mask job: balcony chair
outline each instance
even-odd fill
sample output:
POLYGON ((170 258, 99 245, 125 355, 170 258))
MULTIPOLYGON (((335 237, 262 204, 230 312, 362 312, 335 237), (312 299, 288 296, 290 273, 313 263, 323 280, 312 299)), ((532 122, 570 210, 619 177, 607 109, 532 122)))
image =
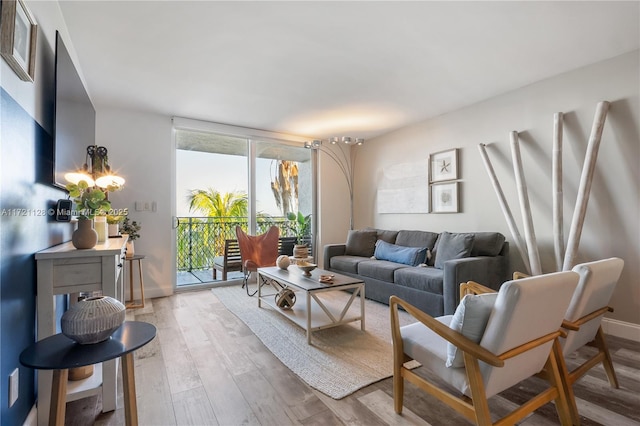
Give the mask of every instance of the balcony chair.
POLYGON ((579 276, 576 272, 568 271, 509 281, 503 284, 497 294, 468 295, 462 299, 454 315, 434 318, 395 296, 390 297, 390 303, 394 360, 394 407, 398 415, 402 413, 404 380, 412 383, 452 408, 477 425, 512 425, 553 399, 562 425, 571 425, 571 414, 562 379, 561 349, 559 337, 565 333, 561 329, 562 320, 578 282, 579 276), (487 399, 501 392, 538 373, 549 382, 549 387, 493 424, 487 399), (416 359, 426 369, 460 393, 454 394, 405 367, 402 363, 416 359), (398 305, 419 321, 400 328, 398 320, 398 305))
POLYGON ((266 233, 255 236, 251 236, 244 232, 240 226, 236 226, 236 234, 242 261, 243 283, 242 287, 246 289, 248 295, 253 297, 257 290, 252 293, 249 292, 248 279, 251 273, 256 271, 259 267, 275 266, 277 258, 279 254, 279 229, 275 226, 271 226, 266 233))

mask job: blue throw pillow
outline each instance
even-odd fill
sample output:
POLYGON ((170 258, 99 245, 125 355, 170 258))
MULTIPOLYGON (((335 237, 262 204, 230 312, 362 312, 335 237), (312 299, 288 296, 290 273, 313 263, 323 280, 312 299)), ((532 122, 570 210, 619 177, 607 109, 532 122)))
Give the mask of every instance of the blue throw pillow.
POLYGON ((411 247, 401 246, 389 243, 382 240, 377 240, 374 255, 375 259, 384 260, 410 265, 413 266, 417 266, 426 261, 427 247, 411 247))

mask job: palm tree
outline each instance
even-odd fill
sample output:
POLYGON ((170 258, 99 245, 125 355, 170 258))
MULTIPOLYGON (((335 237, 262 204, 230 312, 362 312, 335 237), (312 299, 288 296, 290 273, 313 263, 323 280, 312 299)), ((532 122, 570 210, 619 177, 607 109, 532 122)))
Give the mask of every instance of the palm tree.
POLYGON ((285 217, 289 214, 298 210, 298 165, 297 161, 281 160, 272 163, 274 166, 271 175, 271 187, 277 206, 285 217))
MULTIPOLYGON (((202 246, 212 247, 209 244, 213 244, 213 250, 208 257, 211 258, 217 255, 223 251, 225 238, 235 238, 235 228, 231 225, 240 224, 242 218, 247 218, 248 212, 248 198, 246 193, 242 192, 221 193, 213 188, 209 188, 205 190, 201 189, 190 190, 187 196, 190 211, 198 213, 209 218, 214 218, 214 226, 211 226, 210 219, 204 219, 204 223, 195 226, 201 229, 202 246)), ((194 233, 195 229, 190 230, 194 233)))
POLYGON ((204 216, 221 218, 223 220, 230 217, 246 217, 248 213, 248 198, 246 193, 242 192, 232 192, 223 194, 213 188, 209 188, 205 190, 199 189, 190 190, 187 196, 190 211, 200 213, 204 216))

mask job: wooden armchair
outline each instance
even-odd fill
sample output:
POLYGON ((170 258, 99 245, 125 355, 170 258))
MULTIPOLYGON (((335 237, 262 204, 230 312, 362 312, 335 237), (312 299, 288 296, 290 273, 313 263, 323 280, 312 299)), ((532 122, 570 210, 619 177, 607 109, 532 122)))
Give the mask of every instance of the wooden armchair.
MULTIPOLYGON (((478 296, 470 295, 464 298, 453 316, 434 318, 395 296, 390 297, 390 303, 394 360, 394 407, 397 414, 402 412, 404 380, 407 380, 451 407, 478 425, 512 425, 543 405, 554 400, 561 424, 569 425, 572 421, 569 405, 562 381, 561 348, 558 338, 564 334, 560 329, 563 318, 578 282, 579 274, 569 271, 510 281, 502 285, 498 293, 478 296), (540 372, 550 386, 493 424, 487 399, 540 372), (457 390, 462 396, 454 395, 407 368, 402 364, 411 359, 418 361, 422 366, 457 390), (399 326, 397 310, 399 305, 419 321, 403 327, 399 326), (479 325, 474 334, 465 329, 465 319, 473 327, 479 325), (455 359, 461 354, 462 361, 455 359)), ((482 288, 474 282, 467 287, 482 288)))
MULTIPOLYGON (((605 313, 613 311, 609 303, 624 266, 624 261, 619 258, 611 258, 576 265, 572 270, 578 274, 580 279, 564 317, 562 326, 566 331, 566 336, 560 339, 563 356, 560 361, 566 374, 562 378, 568 395, 573 423, 579 425, 579 416, 573 393, 573 384, 592 368, 601 363, 604 369, 611 387, 615 388, 619 387, 612 361, 604 336, 601 323, 605 313), (569 372, 564 364, 567 357, 585 345, 596 347, 599 352, 569 372)), ((461 284, 461 294, 478 294, 494 291, 475 283, 461 284)), ((514 280, 529 276, 520 272, 514 272, 513 276, 514 280)))
POLYGON ((251 236, 244 232, 240 226, 236 226, 236 234, 241 253, 243 276, 243 283, 242 288, 246 287, 247 294, 253 296, 257 291, 250 293, 248 286, 248 279, 251 273, 256 271, 259 267, 275 266, 277 258, 279 254, 279 229, 275 226, 271 226, 266 233, 255 236, 251 236))

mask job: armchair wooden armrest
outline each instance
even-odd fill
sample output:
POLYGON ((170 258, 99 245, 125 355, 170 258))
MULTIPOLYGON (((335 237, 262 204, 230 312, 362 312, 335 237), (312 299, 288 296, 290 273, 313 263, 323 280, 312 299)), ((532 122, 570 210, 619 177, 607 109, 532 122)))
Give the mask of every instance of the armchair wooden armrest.
POLYGON ((513 274, 513 278, 511 279, 515 280, 519 279, 526 278, 530 277, 530 275, 517 271, 516 270, 513 274))
POLYGON ((496 290, 490 288, 478 283, 474 281, 468 281, 468 282, 460 284, 460 299, 462 300, 463 297, 468 294, 476 295, 479 294, 492 293, 496 293, 496 290))
POLYGON ((412 305, 396 296, 391 296, 389 302, 391 313, 391 319, 392 335, 395 351, 402 347, 402 340, 397 311, 399 305, 417 320, 452 344, 481 361, 496 367, 502 367, 505 362, 489 351, 478 344, 470 340, 460 333, 454 330, 412 305))
POLYGON ((595 318, 608 312, 613 312, 614 310, 611 306, 606 306, 599 309, 590 313, 590 314, 584 316, 575 321, 571 321, 563 320, 562 327, 568 330, 576 331, 580 329, 580 326, 590 321, 595 318))

